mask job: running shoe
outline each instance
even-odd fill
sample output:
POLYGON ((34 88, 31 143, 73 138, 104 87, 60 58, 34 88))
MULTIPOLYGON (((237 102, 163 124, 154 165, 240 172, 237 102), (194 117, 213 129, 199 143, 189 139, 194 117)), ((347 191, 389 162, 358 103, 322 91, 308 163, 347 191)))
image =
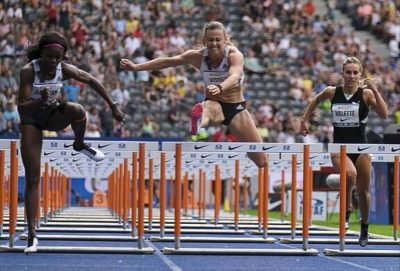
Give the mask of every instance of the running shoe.
POLYGON ((359 244, 361 247, 365 247, 367 245, 369 236, 368 233, 368 228, 369 224, 368 223, 364 223, 361 219, 360 222, 360 231, 359 244))
POLYGON ((35 233, 29 233, 28 236, 28 241, 27 248, 24 249, 24 253, 33 253, 37 252, 38 239, 35 233))
POLYGON ((192 108, 191 115, 191 134, 193 135, 197 135, 201 121, 201 119, 203 111, 203 107, 202 103, 198 103, 192 108))
POLYGON ((97 162, 103 160, 105 157, 104 153, 99 150, 92 147, 87 144, 84 144, 84 147, 81 149, 75 147, 75 145, 73 145, 73 149, 76 151, 86 155, 87 156, 93 160, 97 162))
POLYGON ((345 220, 345 230, 347 231, 349 228, 349 221, 351 213, 351 210, 350 209, 346 211, 345 220))

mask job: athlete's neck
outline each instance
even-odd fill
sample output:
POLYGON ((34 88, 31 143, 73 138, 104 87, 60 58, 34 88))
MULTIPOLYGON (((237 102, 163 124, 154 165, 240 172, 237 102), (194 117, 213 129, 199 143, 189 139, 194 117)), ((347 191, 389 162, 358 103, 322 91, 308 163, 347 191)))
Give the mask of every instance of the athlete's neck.
POLYGON ((358 86, 353 87, 349 87, 343 86, 343 92, 346 94, 353 94, 357 91, 358 87, 358 86))
POLYGON ((224 49, 223 51, 215 52, 209 50, 208 53, 208 61, 209 66, 210 66, 214 68, 219 66, 224 56, 224 49))

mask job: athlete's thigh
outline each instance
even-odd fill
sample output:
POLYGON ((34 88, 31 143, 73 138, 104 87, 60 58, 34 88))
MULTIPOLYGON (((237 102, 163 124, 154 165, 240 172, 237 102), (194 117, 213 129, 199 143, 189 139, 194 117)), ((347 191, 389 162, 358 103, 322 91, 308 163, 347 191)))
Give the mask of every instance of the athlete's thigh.
POLYGON ((63 107, 62 109, 57 109, 54 113, 49 119, 46 127, 48 130, 57 131, 64 129, 73 122, 79 119, 83 119, 85 117, 85 113, 82 106, 78 104, 74 103, 67 102, 63 107))
POLYGON ((209 119, 212 123, 221 124, 224 119, 225 118, 223 113, 221 105, 218 102, 210 100, 206 100, 203 104, 203 115, 209 119))
POLYGON ((235 115, 231 121, 228 126, 231 131, 236 137, 240 142, 262 142, 262 138, 259 134, 254 122, 248 110, 243 110, 235 115))
POLYGON ((366 189, 368 189, 370 185, 371 169, 371 158, 369 154, 360 154, 360 155, 357 160, 355 166, 357 170, 357 178, 356 180, 357 186, 366 189))
MULTIPOLYGON (((347 175, 351 173, 352 175, 356 175, 356 168, 351 159, 347 156, 344 158, 346 159, 345 164, 346 173, 347 175)), ((332 153, 331 155, 331 159, 333 166, 337 171, 338 172, 340 172, 340 154, 338 153, 332 153)))
POLYGON ((42 146, 42 131, 32 125, 20 125, 21 136, 20 145, 22 161, 24 165, 26 171, 37 170, 40 172, 40 162, 42 146))

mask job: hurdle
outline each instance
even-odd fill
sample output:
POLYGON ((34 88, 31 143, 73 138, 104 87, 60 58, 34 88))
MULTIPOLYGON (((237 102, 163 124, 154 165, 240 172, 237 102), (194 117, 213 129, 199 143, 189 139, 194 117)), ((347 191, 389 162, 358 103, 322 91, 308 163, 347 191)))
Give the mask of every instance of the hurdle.
MULTIPOLYGON (((205 151, 228 152, 232 150, 246 152, 264 152, 269 151, 282 152, 280 151, 291 152, 295 145, 279 144, 245 143, 221 143, 217 144, 205 143, 172 143, 168 142, 162 144, 163 151, 170 151, 175 150, 176 168, 176 195, 180 195, 179 187, 181 175, 181 160, 182 151, 187 151, 195 152, 201 149, 205 151)), ((175 208, 176 221, 175 244, 175 248, 164 247, 162 250, 164 254, 177 254, 216 255, 317 255, 318 251, 314 249, 310 249, 306 247, 302 249, 236 249, 200 248, 181 248, 180 243, 180 232, 179 221, 180 207, 179 196, 175 208)), ((302 152, 302 146, 300 146, 300 152, 302 152)), ((264 173, 264 177, 269 175, 264 173)), ((322 145, 319 149, 322 151, 322 145)), ((263 170, 267 171, 267 167, 263 170)), ((319 148, 317 146, 313 148, 319 148)))
MULTIPOLYGON (((84 163, 88 159, 78 153, 64 149, 72 146, 72 140, 44 140, 43 145, 43 151, 53 156, 52 161, 44 159, 44 168, 46 168, 46 162, 55 163, 55 167, 50 167, 54 170, 50 178, 49 187, 43 189, 43 194, 46 194, 46 189, 50 188, 47 194, 49 199, 43 202, 50 204, 46 207, 50 210, 47 221, 59 216, 66 207, 66 202, 61 199, 66 199, 66 189, 72 187, 66 183, 68 172, 74 177, 86 176, 82 173, 86 173, 90 176, 105 176, 102 174, 111 173, 121 159, 116 157, 126 156, 133 153, 131 151, 121 152, 126 149, 138 149, 139 142, 120 142, 90 141, 89 144, 102 144, 104 150, 107 150, 108 161, 104 163, 94 163, 91 165, 78 164, 72 159, 79 159, 84 163), (104 165, 106 169, 97 170, 97 167, 104 165)), ((46 253, 50 252, 59 253, 94 253, 149 254, 153 253, 154 249, 150 247, 141 247, 137 248, 127 247, 98 247, 50 246, 42 246, 38 245, 37 251, 46 253)), ((58 240, 97 240, 116 241, 123 240, 132 241, 134 238, 130 236, 123 238, 112 236, 101 236, 97 238, 93 236, 71 235, 57 235, 58 240)), ((1 149, 10 149, 10 159, 11 163, 10 178, 14 178, 18 177, 16 164, 18 160, 16 153, 16 143, 11 143, 11 147, 4 147, 5 142, 0 140, 0 145, 1 149)), ((10 219, 10 241, 9 246, 0 246, 0 252, 22 252, 26 247, 14 246, 14 236, 15 232, 13 224, 14 219, 10 219)), ((66 228, 53 228, 54 232, 60 231, 65 232, 77 232, 82 230, 82 228, 66 228)), ((16 204, 10 207, 10 218, 16 217, 16 204)), ((148 143, 150 149, 158 150, 158 142, 148 143)), ((53 227, 47 227, 45 224, 36 231, 51 231, 53 227)), ((55 240, 47 236, 38 234, 39 240, 55 240)), ((10 196, 12 203, 17 198, 12 195, 16 188, 12 188, 12 192, 10 196)), ((70 215, 67 219, 74 219, 75 215, 70 215)), ((24 234, 19 236, 21 240, 25 240, 24 234)), ((11 182, 11 185, 16 184, 16 182, 11 182)), ((91 231, 87 227, 86 232, 91 231)), ((128 199, 124 198, 125 202, 128 199)))
MULTIPOLYGON (((348 144, 344 145, 338 144, 328 144, 328 151, 331 153, 340 153, 340 208, 339 231, 339 249, 324 249, 323 253, 328 256, 384 256, 393 257, 400 256, 400 250, 369 250, 363 249, 355 250, 357 249, 346 250, 345 247, 346 240, 345 239, 345 231, 344 226, 345 220, 346 196, 346 175, 344 164, 346 153, 364 153, 380 155, 381 159, 378 159, 379 161, 394 162, 394 174, 393 178, 394 184, 394 188, 398 190, 394 195, 398 197, 394 199, 394 214, 398 212, 398 200, 399 164, 399 158, 400 150, 397 145, 359 144, 348 144), (388 156, 392 158, 389 160, 388 156)), ((397 231, 398 225, 398 216, 394 215, 394 231, 397 231)), ((399 244, 396 239, 397 235, 394 233, 394 241, 399 244)))

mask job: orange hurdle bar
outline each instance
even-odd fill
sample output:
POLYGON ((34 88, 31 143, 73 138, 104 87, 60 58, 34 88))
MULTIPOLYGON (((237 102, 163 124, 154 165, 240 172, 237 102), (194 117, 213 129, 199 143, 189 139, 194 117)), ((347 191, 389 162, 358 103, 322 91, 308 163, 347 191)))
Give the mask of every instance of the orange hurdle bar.
POLYGON ((345 223, 346 201, 346 166, 345 168, 346 162, 346 147, 345 145, 341 145, 340 152, 340 166, 339 164, 340 170, 340 204, 339 225, 339 231, 340 247, 340 251, 343 251, 345 246, 345 237, 346 233, 345 228, 345 223))
POLYGON ((149 230, 152 230, 153 212, 153 163, 153 159, 149 159, 149 185, 148 189, 149 193, 148 202, 148 224, 149 230))
POLYGON ((303 162, 303 222, 302 220, 303 227, 302 231, 303 235, 303 250, 306 251, 308 250, 309 224, 310 211, 309 184, 309 158, 310 156, 309 145, 304 145, 303 162))
POLYGON ((264 182, 264 168, 259 167, 258 170, 258 223, 259 231, 261 231, 263 218, 263 208, 264 188, 263 190, 264 182))
POLYGON ((174 212, 175 220, 175 229, 174 227, 175 235, 175 249, 179 249, 180 247, 181 223, 180 219, 181 203, 181 176, 182 148, 181 144, 176 144, 175 151, 175 205, 175 214, 174 212))
POLYGON ((240 173, 239 160, 235 160, 235 186, 234 209, 234 214, 235 230, 238 231, 239 227, 238 228, 239 220, 239 208, 240 208, 239 204, 240 190, 239 183, 240 173))
POLYGON ((195 202, 195 174, 192 174, 192 186, 191 186, 192 188, 191 193, 192 197, 191 198, 192 212, 192 216, 194 216, 195 202))
POLYGON ((128 222, 129 202, 129 181, 128 162, 128 158, 124 158, 123 169, 123 180, 122 184, 123 189, 122 192, 123 210, 123 228, 126 229, 127 227, 128 222))
POLYGON ((202 169, 199 169, 198 174, 199 185, 198 198, 198 220, 202 219, 201 218, 202 202, 202 191, 203 189, 202 184, 203 186, 202 179, 202 169))
POLYGON ((203 186, 202 184, 203 189, 202 194, 202 213, 204 219, 205 217, 206 200, 206 175, 205 171, 202 171, 202 178, 203 186))
POLYGON ((161 159, 160 164, 161 162, 160 171, 160 237, 162 238, 164 237, 165 227, 165 212, 166 206, 165 202, 166 184, 166 156, 164 152, 162 152, 161 155, 161 159))
POLYGON ((268 235, 268 214, 269 194, 269 156, 267 153, 266 166, 264 167, 263 180, 264 184, 263 185, 263 208, 262 212, 263 222, 263 238, 266 239, 268 235))
MULTIPOLYGON (((40 217, 41 213, 42 199, 41 195, 42 191, 41 186, 43 183, 41 180, 38 185, 38 202, 36 216, 36 227, 39 228, 40 228, 40 217)), ((40 179, 39 180, 44 177, 42 176, 38 178, 40 179)))
POLYGON ((16 141, 11 141, 10 152, 10 189, 10 203, 9 228, 9 246, 10 248, 14 247, 14 237, 16 229, 17 223, 17 216, 18 194, 18 163, 17 156, 16 141))
POLYGON ((297 202, 297 156, 293 154, 292 157, 292 165, 291 163, 292 169, 292 181, 291 190, 292 194, 291 199, 291 238, 294 239, 296 234, 296 222, 297 202))
POLYGON ((49 201, 49 163, 47 162, 45 162, 45 166, 44 177, 42 188, 43 192, 43 216, 46 224, 48 219, 49 201))
POLYGON ((188 215, 188 172, 186 171, 183 178, 183 194, 182 207, 184 210, 184 214, 186 218, 188 215))
POLYGON ((3 233, 4 213, 4 199, 5 181, 5 169, 4 171, 5 165, 5 152, 4 150, 0 150, 0 235, 1 237, 3 233))
POLYGON ((393 179, 393 190, 394 188, 393 195, 393 200, 394 198, 393 205, 393 232, 394 240, 396 240, 397 242, 398 236, 398 222, 399 216, 398 218, 399 208, 399 156, 395 156, 394 164, 393 179))
POLYGON ((285 193, 286 195, 285 186, 285 171, 283 170, 281 170, 281 192, 280 190, 281 198, 281 203, 280 214, 282 224, 284 222, 285 210, 285 193))
POLYGON ((134 237, 136 236, 137 226, 137 168, 138 170, 137 161, 137 153, 133 151, 132 158, 132 171, 131 196, 132 200, 131 207, 131 220, 132 236, 134 237))
POLYGON ((215 191, 216 195, 215 200, 215 224, 217 224, 219 219, 221 204, 221 180, 220 167, 218 166, 215 167, 216 175, 216 184, 215 182, 216 187, 215 191))
POLYGON ((143 248, 144 236, 144 201, 145 179, 145 144, 143 143, 139 143, 139 179, 138 208, 138 248, 141 249, 143 248))

